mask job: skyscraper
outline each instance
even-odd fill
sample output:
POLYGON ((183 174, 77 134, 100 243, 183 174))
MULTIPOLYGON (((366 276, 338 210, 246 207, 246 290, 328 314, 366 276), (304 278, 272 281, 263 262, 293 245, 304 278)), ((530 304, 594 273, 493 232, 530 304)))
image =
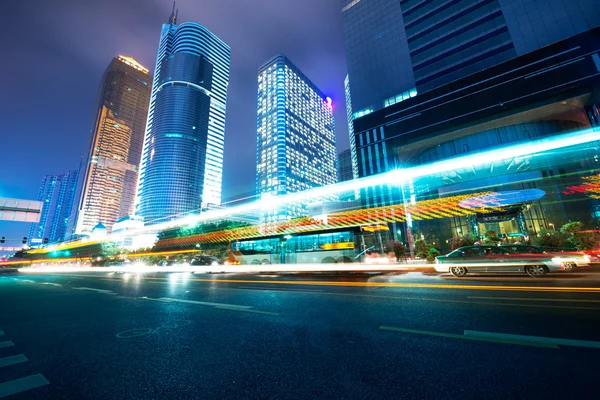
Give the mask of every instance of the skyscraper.
POLYGON ((221 201, 222 172, 227 91, 230 65, 230 47, 200 24, 192 22, 176 25, 176 15, 172 14, 168 24, 162 26, 140 170, 140 177, 136 201, 136 214, 142 216, 146 225, 178 218, 186 214, 199 212, 210 205, 219 205, 221 201))
POLYGON ((596 1, 568 0, 470 0, 440 1, 405 0, 379 0, 375 1, 341 0, 348 69, 353 106, 352 115, 358 117, 391 105, 507 60, 593 28, 600 25, 600 3, 596 1))
MULTIPOLYGON (((257 194, 263 196, 283 195, 329 184, 336 183, 336 159, 335 130, 332 101, 321 92, 303 73, 284 56, 279 54, 259 68, 258 82, 257 123, 257 169, 256 182, 257 194)), ((297 204, 277 210, 272 210, 264 217, 265 221, 283 220, 307 214, 305 205, 297 204)))
POLYGON ((349 149, 339 153, 338 158, 338 180, 341 182, 350 180, 354 179, 352 167, 352 163, 351 150, 349 149))
POLYGON ((70 171, 57 175, 46 175, 42 180, 37 200, 42 202, 43 204, 39 222, 31 224, 28 240, 29 245, 39 245, 47 238, 50 243, 57 242, 65 239, 67 232, 67 225, 73 206, 77 185, 78 175, 78 171, 70 171))
POLYGON ((138 169, 150 95, 150 80, 149 71, 130 57, 118 56, 111 61, 103 76, 99 96, 99 102, 89 152, 80 173, 78 191, 77 206, 71 219, 69 233, 82 234, 88 233, 100 222, 110 228, 118 219, 133 212, 133 204, 138 175, 138 169))
MULTIPOLYGON (((357 156, 353 122, 352 102, 351 97, 350 88, 349 77, 347 74, 344 81, 345 92, 346 108, 346 113, 348 125, 348 129, 350 145, 351 162, 352 174, 354 179, 358 179, 359 175, 358 166, 358 156, 357 156)), ((357 191, 356 196, 357 198, 359 195, 357 191)))

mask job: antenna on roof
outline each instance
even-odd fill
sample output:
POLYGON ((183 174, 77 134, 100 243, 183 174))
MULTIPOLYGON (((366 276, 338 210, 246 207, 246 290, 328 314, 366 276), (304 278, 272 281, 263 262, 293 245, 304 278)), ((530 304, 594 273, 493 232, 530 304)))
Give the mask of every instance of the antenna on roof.
POLYGON ((173 25, 174 24, 176 24, 177 18, 178 9, 176 12, 175 7, 176 2, 174 0, 173 6, 172 13, 169 19, 169 23, 173 25))

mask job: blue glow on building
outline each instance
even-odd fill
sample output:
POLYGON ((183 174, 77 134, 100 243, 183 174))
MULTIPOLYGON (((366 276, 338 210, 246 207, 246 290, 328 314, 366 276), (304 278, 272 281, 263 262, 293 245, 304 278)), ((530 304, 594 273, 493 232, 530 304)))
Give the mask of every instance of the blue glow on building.
POLYGON ((178 25, 172 20, 170 24, 163 25, 159 46, 141 163, 136 203, 136 214, 142 216, 147 224, 153 224, 176 218, 184 214, 198 212, 210 205, 219 205, 221 200, 222 171, 227 90, 230 64, 230 47, 201 25, 191 22, 178 25))
POLYGON ((76 192, 78 179, 78 171, 73 170, 62 174, 54 175, 47 175, 43 178, 38 195, 37 200, 43 202, 42 210, 39 222, 31 224, 28 240, 29 246, 36 246, 42 244, 43 240, 47 238, 49 243, 58 242, 65 239, 67 232, 67 224, 72 210, 76 192))

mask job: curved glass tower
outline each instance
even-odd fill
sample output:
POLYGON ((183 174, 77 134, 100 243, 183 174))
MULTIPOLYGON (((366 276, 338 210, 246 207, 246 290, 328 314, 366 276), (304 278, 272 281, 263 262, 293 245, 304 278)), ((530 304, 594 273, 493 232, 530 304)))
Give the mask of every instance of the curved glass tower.
POLYGON ((170 23, 163 25, 158 53, 140 169, 140 177, 136 201, 136 213, 144 218, 145 224, 149 225, 179 218, 187 214, 199 212, 210 205, 219 205, 221 201, 221 190, 226 102, 230 62, 230 47, 198 23, 185 23, 177 25, 173 16, 170 23))

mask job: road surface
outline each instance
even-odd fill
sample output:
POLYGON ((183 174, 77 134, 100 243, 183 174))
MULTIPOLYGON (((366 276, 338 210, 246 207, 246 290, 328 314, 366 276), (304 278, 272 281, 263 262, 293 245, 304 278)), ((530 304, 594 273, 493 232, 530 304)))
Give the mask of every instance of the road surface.
POLYGON ((487 276, 459 278, 414 272, 385 274, 197 275, 182 273, 144 275, 100 272, 81 274, 0 274, 0 398, 29 399, 367 399, 436 398, 491 399, 540 398, 550 399, 587 398, 598 391, 600 344, 600 274, 580 273, 535 279, 523 276, 487 276))

